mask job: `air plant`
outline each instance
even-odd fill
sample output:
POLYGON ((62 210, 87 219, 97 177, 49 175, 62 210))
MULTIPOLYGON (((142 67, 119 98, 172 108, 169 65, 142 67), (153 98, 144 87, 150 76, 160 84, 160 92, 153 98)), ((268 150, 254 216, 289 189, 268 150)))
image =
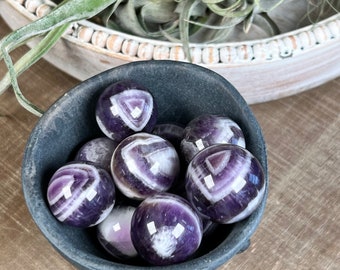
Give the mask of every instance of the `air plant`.
POLYGON ((271 10, 283 2, 284 0, 258 1, 240 0, 189 0, 184 1, 166 0, 148 0, 140 1, 128 0, 123 2, 115 9, 107 9, 99 15, 103 24, 110 28, 121 31, 144 37, 162 39, 187 44, 190 42, 210 43, 226 41, 229 33, 233 30, 236 25, 243 24, 243 30, 247 33, 255 19, 258 23, 258 17, 262 17, 261 26, 267 30, 273 35, 278 33, 278 29, 266 14, 271 10))
MULTIPOLYGON (((17 81, 17 77, 37 61, 57 42, 72 23, 85 19, 90 19, 100 23, 107 27, 120 31, 144 37, 182 43, 184 51, 190 61, 189 43, 214 43, 230 41, 228 38, 235 28, 242 26, 244 33, 249 32, 254 23, 271 36, 278 34, 280 30, 268 14, 286 0, 137 0, 67 0, 61 1, 55 0, 56 6, 50 13, 39 19, 14 31, 0 40, 0 61, 3 59, 9 71, 0 82, 0 95, 12 85, 17 99, 22 106, 36 115, 41 116, 43 112, 23 96, 17 81), (14 64, 10 56, 10 52, 25 43, 32 38, 43 35, 42 41, 14 64)), ((309 6, 311 10, 306 13, 308 17, 315 12, 314 7, 322 6, 317 10, 322 13, 327 7, 339 12, 339 0, 299 0, 310 2, 309 6)))

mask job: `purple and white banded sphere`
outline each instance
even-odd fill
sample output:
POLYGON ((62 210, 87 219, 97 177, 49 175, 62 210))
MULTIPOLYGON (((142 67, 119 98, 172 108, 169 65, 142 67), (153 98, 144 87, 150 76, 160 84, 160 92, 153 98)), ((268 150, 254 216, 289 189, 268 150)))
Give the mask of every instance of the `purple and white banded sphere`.
POLYGON ((122 260, 131 259, 137 257, 138 253, 133 245, 131 238, 131 222, 133 214, 136 208, 131 206, 120 205, 114 207, 111 213, 106 217, 104 221, 97 225, 97 237, 100 243, 108 253, 114 257, 122 260))
POLYGON ((246 147, 244 135, 241 129, 237 123, 231 119, 225 116, 209 114, 205 114, 197 117, 190 121, 186 127, 185 127, 183 140, 181 142, 181 150, 188 163, 193 157, 193 156, 203 149, 209 146, 216 144, 223 144, 228 143, 238 145, 242 147, 246 147))
POLYGON ((88 141, 81 146, 79 150, 78 150, 74 159, 76 161, 87 161, 92 162, 110 171, 110 166, 112 155, 118 143, 107 137, 100 137, 88 141))
POLYGON ((47 194, 47 198, 52 214, 61 222, 72 226, 84 228, 96 225, 106 218, 113 208, 115 201, 115 188, 113 180, 110 174, 104 169, 93 164, 74 162, 60 167, 53 175, 48 185, 47 194))
POLYGON ((210 219, 215 222, 225 224, 237 222, 249 216, 258 206, 264 197, 265 189, 264 173, 261 165, 257 159, 246 149, 232 144, 222 144, 208 147, 201 151, 193 158, 188 167, 186 177, 186 184, 187 198, 198 212, 204 217, 210 219))
POLYGON ((99 127, 106 136, 118 142, 130 135, 134 133, 143 131, 147 132, 151 132, 157 121, 157 107, 153 97, 149 91, 144 87, 132 81, 124 80, 115 83, 106 88, 100 96, 97 102, 96 109, 96 119, 99 127))
POLYGON ((153 265, 167 265, 181 262, 186 260, 193 255, 200 245, 203 232, 201 219, 187 201, 180 196, 168 193, 161 193, 147 198, 138 206, 133 216, 131 226, 131 238, 134 245, 140 256, 153 265))
POLYGON ((111 162, 111 172, 115 183, 118 189, 126 196, 133 199, 141 200, 156 193, 168 191, 178 176, 180 171, 180 162, 177 152, 172 144, 159 136, 147 133, 137 133, 126 138, 118 145, 113 154, 111 162))

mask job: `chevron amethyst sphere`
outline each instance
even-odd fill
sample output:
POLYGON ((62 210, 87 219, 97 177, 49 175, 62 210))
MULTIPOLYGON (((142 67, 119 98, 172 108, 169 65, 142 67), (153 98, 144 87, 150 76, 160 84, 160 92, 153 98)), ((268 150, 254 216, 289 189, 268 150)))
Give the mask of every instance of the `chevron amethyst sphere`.
POLYGON ((68 164, 63 166, 56 171, 52 177, 48 185, 47 198, 52 213, 59 221, 72 226, 84 228, 96 225, 106 218, 113 208, 115 201, 115 187, 112 178, 108 172, 104 169, 91 164, 77 162, 68 164))
POLYGON ((96 111, 96 119, 99 126, 103 133, 110 138, 118 142, 131 134, 142 131, 151 132, 157 121, 157 108, 152 95, 146 88, 132 81, 124 80, 115 83, 106 88, 100 96, 97 102, 96 111))
POLYGON ((170 193, 161 193, 147 198, 138 206, 132 218, 131 227, 131 238, 134 245, 139 254, 148 262, 154 265, 167 265, 181 262, 189 258, 199 247, 202 239, 202 222, 200 218, 188 202, 181 197, 170 193))
POLYGON ((92 139, 83 144, 79 150, 78 150, 76 155, 74 159, 76 161, 87 161, 92 162, 110 171, 110 165, 113 152, 116 147, 118 143, 107 137, 97 137, 99 138, 92 139))
POLYGON ((131 238, 131 222, 133 214, 136 208, 131 206, 119 205, 120 206, 115 206, 111 213, 106 217, 104 221, 97 225, 97 237, 100 243, 109 254, 118 259, 125 260, 134 258, 138 256, 137 252, 133 245, 131 238))
POLYGON ((158 135, 159 136, 167 140, 172 143, 175 147, 175 148, 179 150, 180 146, 180 144, 184 136, 184 128, 180 125, 172 123, 164 123, 162 124, 156 124, 152 132, 152 134, 158 135))
POLYGON ((186 177, 186 189, 188 199, 194 207, 203 217, 208 218, 215 222, 224 224, 237 222, 249 216, 257 207, 260 203, 265 193, 265 182, 263 170, 258 160, 246 149, 232 144, 222 144, 208 147, 201 151, 193 158, 188 167, 186 177))
POLYGON ((188 163, 193 157, 196 154, 201 150, 211 145, 218 144, 229 143, 238 145, 245 148, 245 139, 242 131, 238 124, 231 119, 225 116, 208 114, 204 114, 195 118, 189 122, 189 124, 185 127, 183 140, 181 142, 181 150, 184 156, 188 163))
POLYGON ((137 133, 126 138, 118 145, 113 154, 111 162, 111 170, 113 178, 119 190, 127 197, 135 199, 144 199, 149 196, 159 192, 163 192, 168 190, 179 175, 180 169, 180 162, 177 152, 172 144, 159 136, 147 133, 137 133))

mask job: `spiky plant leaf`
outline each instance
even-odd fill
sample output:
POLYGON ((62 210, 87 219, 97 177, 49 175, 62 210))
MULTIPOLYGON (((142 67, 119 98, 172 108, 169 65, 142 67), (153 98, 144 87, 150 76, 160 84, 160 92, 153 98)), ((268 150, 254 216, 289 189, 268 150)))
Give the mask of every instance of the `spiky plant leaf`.
POLYGON ((101 12, 99 16, 101 17, 102 23, 106 26, 108 26, 110 22, 110 18, 116 10, 118 7, 124 0, 117 0, 116 3, 115 3, 111 5, 103 11, 101 12))
POLYGON ((115 22, 123 29, 127 32, 130 33, 140 36, 148 36, 147 30, 143 28, 140 23, 138 17, 136 13, 135 4, 138 1, 133 0, 129 0, 125 2, 127 3, 122 4, 119 6, 114 14, 115 16, 115 22))
POLYGON ((268 12, 272 10, 281 4, 281 3, 285 1, 286 0, 255 0, 255 4, 261 12, 268 12))
POLYGON ((176 7, 176 3, 172 1, 166 0, 168 1, 151 1, 143 6, 141 8, 140 15, 142 19, 145 23, 158 24, 164 24, 169 22, 175 20, 177 16, 174 12, 174 11, 176 7), (158 11, 162 10, 162 12, 158 11))

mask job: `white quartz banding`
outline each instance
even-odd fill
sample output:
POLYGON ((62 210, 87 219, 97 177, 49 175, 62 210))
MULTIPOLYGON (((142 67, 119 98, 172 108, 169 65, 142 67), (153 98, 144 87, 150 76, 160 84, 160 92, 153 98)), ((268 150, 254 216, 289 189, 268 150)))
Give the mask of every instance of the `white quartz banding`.
POLYGON ((164 140, 157 136, 152 136, 150 134, 148 138, 138 138, 134 140, 122 148, 121 153, 122 158, 124 161, 130 172, 146 186, 152 189, 162 189, 162 186, 157 185, 156 181, 152 181, 145 171, 139 168, 138 164, 136 162, 136 155, 134 150, 139 147, 143 145, 149 145, 161 143, 164 143, 164 147, 143 156, 143 158, 147 160, 150 165, 150 171, 154 174, 171 175, 173 168, 170 163, 162 163, 158 161, 163 160, 172 160, 177 158, 175 150, 167 146, 164 140))
MULTIPOLYGON (((71 200, 65 202, 62 207, 59 207, 53 214, 57 216, 58 220, 62 222, 66 220, 74 211, 78 209, 85 200, 92 200, 97 194, 96 189, 99 184, 100 180, 100 176, 96 170, 91 170, 91 173, 93 173, 93 178, 94 180, 91 185, 88 186, 87 189, 79 193, 78 191, 74 198, 70 199, 74 194, 70 194, 72 196, 67 198, 71 200)), ((60 198, 65 197, 64 189, 62 189, 60 193, 50 200, 49 200, 51 205, 55 204, 60 198), (56 198, 59 198, 57 201, 56 198)), ((78 170, 83 170, 86 174, 89 167, 88 165, 78 165, 78 170)), ((72 164, 68 166, 67 165, 62 168, 67 171, 69 166, 74 171, 74 165, 72 164)), ((71 185, 75 182, 72 180, 71 185)), ((68 175, 67 178, 71 178, 68 175)), ((66 185, 70 187, 70 184, 66 185)), ((84 183, 85 185, 85 180, 84 183)))
POLYGON ((130 89, 114 95, 110 97, 111 106, 110 109, 113 116, 119 116, 128 127, 133 130, 137 132, 143 130, 149 121, 151 117, 153 110, 153 98, 150 93, 136 89, 130 89), (134 120, 138 119, 138 121, 134 120))
MULTIPOLYGON (((191 168, 192 172, 192 179, 193 183, 197 186, 206 199, 210 201, 211 203, 215 203, 227 196, 233 191, 238 192, 245 186, 245 182, 244 178, 250 169, 252 157, 248 154, 243 160, 241 166, 235 169, 241 168, 240 169, 235 177, 236 179, 231 180, 231 183, 224 183, 223 181, 219 181, 215 182, 213 177, 216 175, 228 166, 229 161, 231 152, 227 150, 228 151, 221 151, 213 155, 208 156, 205 160, 206 165, 210 172, 207 174, 200 165, 194 169, 191 168), (214 167, 208 158, 213 158, 216 154, 220 155, 220 162, 214 167), (241 183, 235 183, 235 181, 239 181, 241 183), (208 179, 209 181, 205 180, 208 179)), ((235 168, 230 168, 231 171, 235 168)))

